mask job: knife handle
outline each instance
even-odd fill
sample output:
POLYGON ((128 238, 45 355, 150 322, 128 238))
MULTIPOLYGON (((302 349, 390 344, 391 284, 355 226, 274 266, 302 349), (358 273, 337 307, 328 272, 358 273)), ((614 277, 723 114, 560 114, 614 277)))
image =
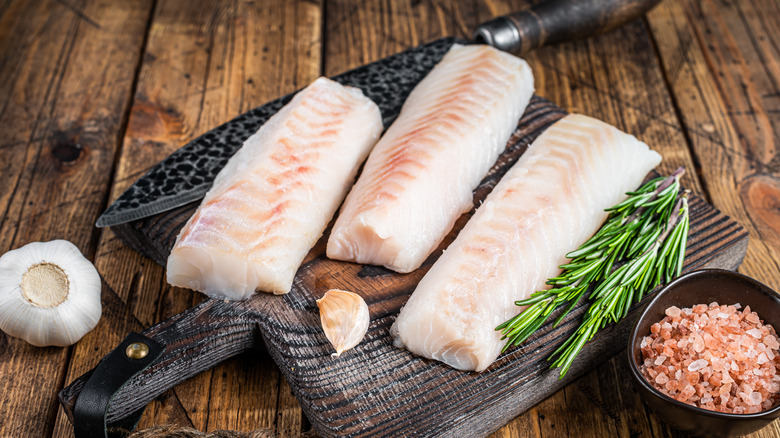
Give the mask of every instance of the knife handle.
MULTIPOLYGON (((108 395, 110 402, 105 408, 104 418, 106 423, 116 423, 126 419, 144 407, 157 396, 181 382, 233 356, 262 344, 258 323, 262 301, 250 299, 242 302, 227 302, 219 300, 208 300, 142 332, 144 336, 164 346, 164 351, 140 372, 116 387, 116 391, 108 395)), ((59 400, 66 414, 73 423, 77 404, 84 405, 96 404, 96 400, 86 400, 79 398, 86 385, 91 383, 100 373, 93 369, 72 382, 59 393, 59 400)), ((126 346, 121 345, 107 356, 124 355, 126 346)), ((92 392, 84 392, 85 397, 95 397, 92 392)))
POLYGON ((493 19, 477 27, 474 34, 475 42, 488 44, 505 51, 520 54, 545 45, 579 39, 603 33, 620 26, 644 14, 657 4, 661 0, 547 0, 520 11, 493 19))

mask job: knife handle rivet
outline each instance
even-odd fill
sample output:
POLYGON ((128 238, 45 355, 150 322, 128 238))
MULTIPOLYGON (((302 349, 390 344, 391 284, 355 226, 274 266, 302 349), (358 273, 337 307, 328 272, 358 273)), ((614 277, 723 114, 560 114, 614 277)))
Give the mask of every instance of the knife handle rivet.
POLYGON ((134 359, 141 359, 145 357, 150 351, 148 346, 144 343, 140 342, 129 344, 126 349, 126 354, 129 358, 134 359))

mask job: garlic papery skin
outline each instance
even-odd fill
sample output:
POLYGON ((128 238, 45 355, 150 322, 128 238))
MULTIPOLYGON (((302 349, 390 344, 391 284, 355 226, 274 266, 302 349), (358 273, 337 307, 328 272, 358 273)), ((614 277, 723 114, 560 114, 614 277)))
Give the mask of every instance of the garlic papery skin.
POLYGON ((96 326, 101 316, 101 281, 96 269, 81 253, 76 246, 66 240, 55 240, 48 242, 34 242, 6 253, 0 257, 0 330, 11 336, 20 338, 36 346, 66 346, 75 343, 96 326))
POLYGON ((316 301, 319 308, 322 327, 327 338, 336 350, 331 356, 338 357, 345 351, 359 344, 368 329, 370 318, 368 307, 363 299, 357 294, 343 290, 331 289, 320 299, 316 301))

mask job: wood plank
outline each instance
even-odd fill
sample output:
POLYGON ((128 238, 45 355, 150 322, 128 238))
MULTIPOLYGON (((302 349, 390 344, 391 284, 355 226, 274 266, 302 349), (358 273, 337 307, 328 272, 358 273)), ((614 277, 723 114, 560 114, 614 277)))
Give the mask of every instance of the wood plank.
MULTIPOLYGON (((110 197, 114 199, 150 167, 194 137, 254 107, 298 88, 316 78, 320 70, 320 39, 321 4, 316 1, 209 1, 163 0, 157 2, 138 79, 138 83, 110 197)), ((202 431, 220 429, 245 430, 276 426, 277 394, 283 380, 266 353, 248 353, 186 381, 150 404, 139 424, 140 429, 160 423, 187 426, 202 431)), ((143 328, 183 311, 201 301, 202 295, 166 285, 163 268, 125 246, 110 230, 104 230, 100 237, 95 263, 107 282, 143 328)), ((75 350, 66 381, 70 381, 92 367, 136 326, 126 319, 114 318, 100 326, 75 350)), ((286 400, 284 428, 301 423, 301 410, 286 400)), ((62 415, 58 420, 58 434, 66 435, 71 427, 62 415)))
POLYGON ((777 61, 777 52, 780 42, 776 32, 780 10, 777 3, 760 1, 716 3, 708 1, 666 2, 648 17, 670 85, 675 94, 682 118, 713 204, 750 229, 751 239, 748 254, 741 271, 766 283, 775 289, 780 287, 780 216, 777 201, 780 197, 780 139, 780 72, 777 61))
MULTIPOLYGON (((485 5, 471 4, 454 0, 442 1, 391 1, 361 2, 350 0, 330 0, 327 8, 326 43, 324 49, 324 71, 328 77, 445 36, 454 36, 470 40, 470 33, 479 22, 480 10, 485 22, 485 5)), ((496 4, 504 4, 502 0, 496 4)))
MULTIPOLYGON (((5 4, 0 19, 0 79, 4 85, 0 94, 0 131, 4 133, 0 150, 0 253, 36 241, 67 238, 90 258, 95 254, 97 234, 93 226, 96 217, 105 206, 119 136, 130 101, 130 92, 150 9, 149 0, 134 0, 115 5, 99 0, 85 0, 73 2, 41 1, 16 1, 5 4)), ((56 394, 63 383, 71 348, 36 348, 0 333, 0 375, 5 376, 0 383, 0 404, 4 408, 0 418, 0 436, 47 436, 51 434, 57 409, 56 394)))
POLYGON ((276 424, 276 438, 296 438, 300 437, 302 431, 309 431, 310 427, 304 425, 305 418, 302 414, 301 408, 299 402, 295 397, 289 384, 286 379, 282 379, 281 384, 279 389, 276 424))

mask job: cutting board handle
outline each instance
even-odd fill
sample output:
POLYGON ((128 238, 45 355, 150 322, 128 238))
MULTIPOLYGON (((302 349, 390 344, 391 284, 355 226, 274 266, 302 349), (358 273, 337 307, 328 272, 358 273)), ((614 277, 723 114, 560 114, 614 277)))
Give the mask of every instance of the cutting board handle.
MULTIPOLYGON (((143 335, 164 346, 164 351, 138 374, 130 378, 109 396, 111 402, 106 406, 105 419, 107 424, 116 423, 129 417, 166 390, 185 380, 261 343, 256 310, 258 303, 251 299, 241 302, 229 302, 218 300, 208 300, 144 331, 143 335)), ((64 410, 73 423, 73 415, 77 400, 81 405, 96 403, 92 400, 78 400, 83 388, 96 372, 92 370, 73 381, 58 394, 64 410)), ((121 345, 109 355, 124 355, 127 346, 121 345)), ((91 392, 84 392, 84 396, 90 396, 91 392)))
POLYGON ((661 1, 659 0, 547 0, 521 11, 495 18, 481 25, 475 30, 474 39, 479 43, 488 44, 506 51, 520 54, 545 45, 583 38, 606 32, 622 25, 644 14, 661 1))

